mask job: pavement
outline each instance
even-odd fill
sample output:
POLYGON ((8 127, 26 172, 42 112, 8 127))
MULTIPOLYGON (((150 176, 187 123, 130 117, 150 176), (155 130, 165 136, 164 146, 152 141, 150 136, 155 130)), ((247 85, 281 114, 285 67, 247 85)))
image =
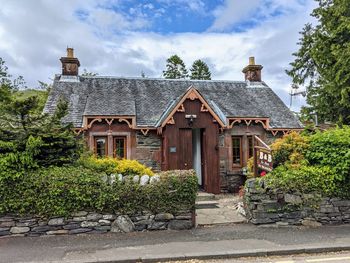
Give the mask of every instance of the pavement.
POLYGON ((237 206, 241 199, 238 195, 231 195, 228 194, 224 195, 216 195, 214 200, 202 201, 204 206, 205 207, 205 203, 209 204, 213 203, 213 206, 209 208, 203 208, 196 209, 196 224, 199 226, 203 226, 220 224, 243 223, 247 221, 246 218, 239 214, 237 210, 237 206))
POLYGON ((17 262, 67 262, 71 263, 90 262, 156 262, 174 260, 197 259, 230 258, 253 256, 261 256, 282 255, 306 253, 318 253, 334 251, 350 250, 350 225, 332 226, 324 226, 315 228, 297 227, 255 226, 251 224, 233 224, 231 225, 218 225, 211 227, 198 228, 186 231, 166 231, 100 234, 90 235, 26 237, 14 237, 0 238, 0 262, 12 263, 17 262))

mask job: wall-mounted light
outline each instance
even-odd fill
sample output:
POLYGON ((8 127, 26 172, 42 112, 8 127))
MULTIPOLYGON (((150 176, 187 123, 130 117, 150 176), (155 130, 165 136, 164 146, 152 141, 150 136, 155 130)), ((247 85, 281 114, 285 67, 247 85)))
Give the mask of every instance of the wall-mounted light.
POLYGON ((197 117, 197 115, 192 114, 190 115, 185 115, 185 117, 188 121, 188 125, 191 126, 192 126, 194 121, 197 117))

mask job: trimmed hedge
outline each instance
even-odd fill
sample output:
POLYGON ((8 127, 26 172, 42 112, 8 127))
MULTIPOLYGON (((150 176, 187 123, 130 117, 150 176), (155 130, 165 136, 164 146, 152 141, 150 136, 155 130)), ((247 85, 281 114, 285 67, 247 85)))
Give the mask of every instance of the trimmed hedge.
POLYGON ((168 212, 176 213, 177 211, 193 209, 194 207, 197 190, 197 178, 193 170, 185 171, 171 171, 160 174, 160 180, 151 184, 142 186, 129 180, 123 182, 117 181, 112 184, 108 184, 102 180, 106 173, 98 173, 88 168, 68 166, 70 167, 54 167, 46 169, 41 169, 8 177, 0 177, 0 214, 10 214, 39 215, 47 217, 56 216, 66 216, 74 212, 83 210, 130 214, 145 211, 149 211, 153 213, 168 212))

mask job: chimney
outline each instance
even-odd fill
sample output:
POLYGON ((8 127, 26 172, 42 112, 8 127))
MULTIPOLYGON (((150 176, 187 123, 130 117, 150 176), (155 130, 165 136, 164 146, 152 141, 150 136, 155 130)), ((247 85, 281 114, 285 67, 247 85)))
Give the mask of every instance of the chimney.
POLYGON ((74 49, 72 48, 67 47, 67 56, 65 57, 61 57, 60 60, 62 64, 62 75, 74 76, 78 76, 78 69, 80 65, 80 63, 78 59, 74 57, 74 49))
POLYGON ((245 80, 248 81, 246 80, 253 82, 261 82, 262 80, 261 75, 261 71, 263 67, 263 66, 255 64, 255 58, 253 57, 249 57, 249 65, 244 68, 242 72, 245 74, 245 80))

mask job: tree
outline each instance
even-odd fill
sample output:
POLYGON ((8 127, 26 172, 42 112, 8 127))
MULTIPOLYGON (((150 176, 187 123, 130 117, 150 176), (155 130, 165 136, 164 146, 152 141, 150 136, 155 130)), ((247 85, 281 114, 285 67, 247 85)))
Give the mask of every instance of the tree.
POLYGON ((188 77, 188 72, 186 68, 185 64, 181 58, 177 55, 173 55, 167 59, 166 69, 167 70, 163 71, 163 76, 167 79, 184 79, 188 77))
POLYGON ((190 79, 205 80, 211 80, 211 73, 208 66, 204 61, 200 60, 197 60, 193 62, 191 69, 190 68, 191 74, 190 79))
POLYGON ((302 112, 308 115, 317 114, 318 120, 323 121, 327 120, 341 124, 350 124, 350 28, 350 1, 346 0, 318 0, 319 6, 310 14, 317 19, 317 25, 306 24, 301 33, 301 37, 298 43, 300 47, 298 51, 294 53, 295 59, 291 64, 292 69, 287 71, 293 82, 298 85, 305 85, 307 93, 307 102, 309 106, 303 108, 302 112))
POLYGON ((81 147, 80 141, 77 140, 72 130, 71 124, 62 124, 62 119, 67 112, 67 103, 62 99, 58 104, 55 114, 51 115, 43 114, 42 109, 43 105, 42 98, 38 97, 36 93, 31 93, 19 91, 16 86, 16 82, 12 81, 8 73, 4 63, 1 63, 0 74, 1 77, 0 88, 0 178, 8 173, 19 172, 28 168, 34 168, 40 166, 61 165, 74 162, 78 157, 81 147))

